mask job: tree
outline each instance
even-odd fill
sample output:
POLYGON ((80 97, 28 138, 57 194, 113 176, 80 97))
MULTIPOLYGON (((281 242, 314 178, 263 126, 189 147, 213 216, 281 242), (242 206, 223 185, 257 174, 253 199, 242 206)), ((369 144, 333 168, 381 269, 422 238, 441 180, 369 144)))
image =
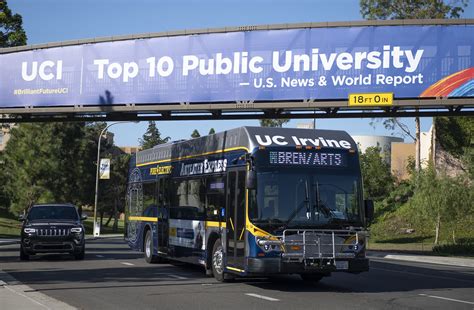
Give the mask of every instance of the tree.
MULTIPOLYGON (((418 19, 441 18, 459 18, 470 0, 452 0, 449 4, 441 0, 360 0, 360 10, 362 17, 369 20, 380 19, 384 20, 389 19, 418 19)), ((418 116, 415 118, 416 132, 414 138, 416 146, 416 153, 415 158, 416 166, 416 170, 420 171, 420 120, 418 116)), ((403 131, 405 126, 400 126, 399 120, 391 120, 393 126, 398 125, 403 131)), ((410 134, 411 138, 414 136, 410 134)))
MULTIPOLYGON (((27 41, 27 37, 22 25, 22 19, 21 15, 17 14, 13 14, 9 8, 6 0, 2 0, 0 3, 0 48, 12 47, 26 45, 27 41)), ((8 124, 2 124, 1 127, 8 128, 12 127, 8 124)), ((0 118, 2 118, 2 114, 0 114, 0 118)))
POLYGON ((111 165, 110 180, 104 180, 101 184, 101 193, 99 197, 100 203, 99 202, 100 209, 99 211, 102 215, 105 211, 109 213, 109 218, 105 225, 108 226, 112 218, 114 219, 113 230, 115 233, 118 228, 119 213, 124 212, 125 206, 125 201, 127 186, 128 167, 129 163, 130 155, 123 153, 118 147, 114 147, 108 150, 109 157, 111 157, 111 165))
POLYGON ((365 197, 369 197, 375 200, 381 200, 388 196, 393 187, 394 183, 393 175, 392 177, 389 164, 383 159, 380 147, 370 147, 366 149, 364 153, 360 154, 360 162, 364 188, 365 197))
POLYGON ((144 149, 152 148, 156 145, 162 144, 167 142, 171 139, 170 137, 162 138, 161 139, 161 134, 156 125, 154 121, 150 121, 146 132, 143 136, 142 139, 139 139, 140 146, 144 149))
POLYGON ((363 18, 370 20, 380 19, 384 20, 391 19, 430 19, 435 18, 439 19, 448 18, 459 18, 470 0, 452 0, 448 2, 441 0, 360 0, 360 11, 363 18))
POLYGON ((201 136, 198 130, 196 129, 195 128, 191 135, 191 138, 197 138, 201 137, 201 136))
POLYGON ((22 19, 21 15, 17 14, 13 14, 9 8, 6 0, 0 1, 0 47, 4 48, 7 47, 12 47, 26 45, 27 41, 27 37, 22 25, 22 19))
POLYGON ((211 135, 211 134, 215 134, 215 130, 216 129, 212 128, 210 129, 208 134, 211 135))
POLYGON ((261 119, 260 122, 260 126, 263 127, 283 127, 283 125, 289 122, 289 119, 261 119))
POLYGON ((14 213, 18 213, 36 203, 45 202, 70 202, 78 205, 89 204, 93 201, 93 183, 85 180, 93 180, 95 175, 95 152, 97 148, 96 142, 92 137, 91 130, 86 123, 62 123, 34 124, 23 124, 11 130, 11 138, 3 153, 4 165, 5 190, 11 203, 10 210, 14 213))
POLYGON ((415 194, 409 202, 411 213, 411 219, 420 223, 420 226, 430 226, 430 228, 434 228, 435 236, 434 244, 439 244, 442 226, 445 226, 444 232, 449 230, 452 237, 453 242, 456 243, 455 231, 461 222, 471 219, 471 226, 474 215, 474 184, 463 178, 451 178, 444 175, 437 175, 431 166, 420 173, 417 184, 415 194))

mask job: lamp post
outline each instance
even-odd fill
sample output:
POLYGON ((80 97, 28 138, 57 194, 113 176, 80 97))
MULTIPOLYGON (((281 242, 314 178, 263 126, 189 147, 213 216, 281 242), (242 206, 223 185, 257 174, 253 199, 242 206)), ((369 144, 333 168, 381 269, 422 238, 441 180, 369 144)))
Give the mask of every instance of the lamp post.
MULTIPOLYGON (((100 133, 98 140, 97 158, 96 163, 97 167, 96 172, 95 196, 94 206, 93 227, 93 235, 95 238, 96 234, 97 212, 98 195, 99 179, 100 159, 100 155, 101 139, 104 134, 107 130, 110 127, 117 124, 130 123, 128 122, 115 122, 108 124, 100 133)), ((99 232, 97 236, 100 234, 99 232)))

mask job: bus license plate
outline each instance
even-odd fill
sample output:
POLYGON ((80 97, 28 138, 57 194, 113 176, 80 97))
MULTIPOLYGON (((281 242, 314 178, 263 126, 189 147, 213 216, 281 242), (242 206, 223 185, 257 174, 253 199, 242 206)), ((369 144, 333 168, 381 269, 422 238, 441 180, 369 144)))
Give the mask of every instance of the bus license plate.
POLYGON ((347 270, 348 268, 348 261, 337 261, 335 262, 336 268, 336 269, 341 270, 347 270))

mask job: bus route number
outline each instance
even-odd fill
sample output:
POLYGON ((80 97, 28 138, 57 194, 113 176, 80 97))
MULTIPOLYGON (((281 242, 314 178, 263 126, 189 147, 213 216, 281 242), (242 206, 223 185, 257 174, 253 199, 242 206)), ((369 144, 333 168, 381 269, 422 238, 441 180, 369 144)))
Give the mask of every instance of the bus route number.
POLYGON ((393 104, 393 93, 358 93, 354 94, 349 94, 349 106, 385 106, 393 104))

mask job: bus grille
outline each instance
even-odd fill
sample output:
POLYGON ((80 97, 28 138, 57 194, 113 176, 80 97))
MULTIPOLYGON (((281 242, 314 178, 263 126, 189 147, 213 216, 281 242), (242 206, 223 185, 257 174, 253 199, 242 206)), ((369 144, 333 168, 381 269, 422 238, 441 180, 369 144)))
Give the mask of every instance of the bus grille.
POLYGON ((70 231, 69 229, 38 229, 38 236, 65 236, 69 235, 70 231))
POLYGON ((357 251, 356 251, 360 238, 359 234, 362 232, 354 231, 326 230, 289 230, 283 231, 282 245, 284 248, 283 259, 289 261, 301 261, 309 259, 330 259, 355 258, 357 251))

